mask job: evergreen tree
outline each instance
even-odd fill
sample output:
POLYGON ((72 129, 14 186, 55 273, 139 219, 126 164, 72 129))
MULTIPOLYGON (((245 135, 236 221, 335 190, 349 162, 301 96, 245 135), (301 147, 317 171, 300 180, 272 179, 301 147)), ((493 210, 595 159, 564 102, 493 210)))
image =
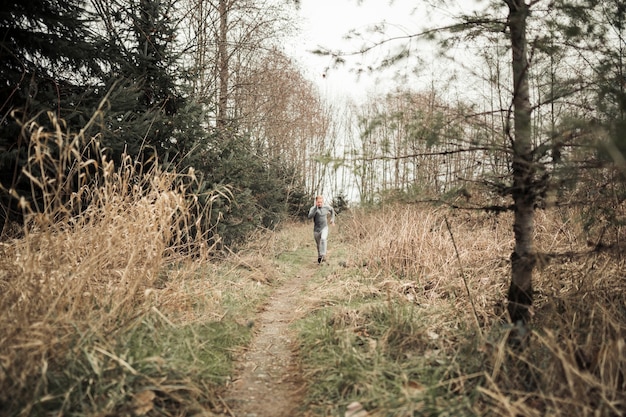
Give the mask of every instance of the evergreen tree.
POLYGON ((103 133, 103 142, 112 152, 114 159, 118 159, 123 152, 133 157, 144 156, 154 153, 164 160, 184 156, 192 147, 195 140, 187 135, 188 129, 198 133, 193 126, 198 124, 200 119, 199 110, 184 94, 182 85, 183 75, 179 68, 179 53, 176 42, 178 21, 176 6, 179 0, 147 0, 113 1, 95 0, 96 9, 101 20, 105 22, 107 53, 111 67, 109 83, 117 83, 115 91, 111 97, 111 108, 103 133))
POLYGON ((567 46, 575 49, 583 61, 585 90, 588 100, 581 100, 581 111, 564 122, 562 130, 575 139, 579 147, 587 152, 581 157, 581 151, 572 152, 582 163, 575 160, 569 164, 574 168, 569 175, 576 180, 574 200, 584 205, 583 209, 584 227, 589 234, 588 240, 598 246, 619 244, 624 223, 623 214, 623 203, 626 199, 626 6, 622 0, 561 0, 557 3, 560 13, 554 24, 567 40, 567 46), (594 152, 589 152, 590 146, 594 152))
POLYGON ((13 199, 6 192, 12 188, 27 199, 30 195, 30 188, 22 173, 26 161, 30 138, 21 127, 32 121, 44 126, 50 124, 46 111, 52 111, 58 119, 64 119, 69 126, 78 121, 77 107, 95 79, 102 73, 98 57, 98 48, 90 31, 81 0, 30 0, 26 2, 7 2, 0 11, 0 121, 0 183, 2 187, 0 202, 0 220, 4 226, 9 218, 19 218, 20 214, 13 199))
MULTIPOLYGON (((18 194, 28 196, 30 184, 21 173, 26 161, 30 138, 20 130, 27 121, 34 120, 47 128, 46 112, 52 110, 57 120, 63 120, 63 129, 75 132, 85 127, 93 115, 98 115, 85 132, 85 138, 97 137, 101 148, 117 163, 126 154, 146 164, 154 157, 167 164, 174 164, 179 172, 191 166, 199 178, 198 195, 202 199, 203 192, 226 186, 233 192, 214 202, 213 214, 222 221, 218 231, 226 244, 237 244, 257 227, 274 227, 303 197, 301 182, 292 166, 278 155, 270 156, 258 151, 248 137, 240 133, 234 122, 225 129, 219 129, 208 122, 210 115, 185 89, 189 83, 180 63, 185 49, 178 43, 182 12, 177 9, 182 0, 90 0, 89 14, 79 0, 36 0, 26 5, 13 4, 0 13, 0 22, 4 37, 2 43, 0 71, 6 81, 1 90, 3 118, 0 128, 0 171, 3 190, 2 219, 7 219, 10 210, 19 215, 15 199, 9 198, 8 189, 18 188, 18 194)), ((213 221, 205 225, 213 228, 213 221)))

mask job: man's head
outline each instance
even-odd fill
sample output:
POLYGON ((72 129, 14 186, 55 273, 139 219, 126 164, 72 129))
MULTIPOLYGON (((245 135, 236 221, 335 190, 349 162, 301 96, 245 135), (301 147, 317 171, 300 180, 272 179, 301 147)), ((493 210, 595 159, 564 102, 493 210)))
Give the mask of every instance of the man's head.
POLYGON ((323 196, 319 195, 318 195, 315 200, 316 206, 318 207, 322 207, 324 202, 324 200, 323 196))

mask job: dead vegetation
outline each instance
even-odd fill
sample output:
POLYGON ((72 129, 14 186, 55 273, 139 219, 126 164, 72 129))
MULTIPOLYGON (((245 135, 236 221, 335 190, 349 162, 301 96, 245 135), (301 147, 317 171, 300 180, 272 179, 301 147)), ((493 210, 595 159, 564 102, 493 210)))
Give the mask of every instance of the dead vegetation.
POLYGON ((104 159, 76 158, 70 165, 58 155, 86 155, 73 150, 79 143, 61 132, 33 135, 32 176, 41 193, 44 210, 34 211, 25 206, 26 226, 0 244, 0 406, 1 415, 187 415, 207 413, 220 407, 219 394, 231 379, 233 358, 250 340, 250 320, 277 279, 297 275, 302 268, 317 268, 306 288, 312 311, 297 324, 303 376, 308 382, 307 396, 300 410, 309 415, 367 415, 620 416, 626 414, 626 303, 625 262, 619 247, 619 227, 614 242, 602 242, 603 232, 592 238, 580 227, 579 212, 554 209, 537 212, 535 240, 541 261, 535 275, 535 301, 529 347, 523 351, 512 350, 506 343, 508 331, 505 303, 513 241, 511 217, 427 207, 399 205, 341 215, 331 236, 329 265, 312 265, 313 247, 302 247, 302 233, 310 234, 310 227, 290 226, 282 233, 260 233, 248 246, 219 263, 210 261, 211 241, 193 235, 190 213, 203 213, 211 208, 193 206, 197 201, 182 184, 194 184, 193 174, 164 173, 156 165, 139 176, 132 161, 116 169, 104 159), (98 174, 98 180, 82 187, 83 176, 98 174), (56 143, 57 156, 50 154, 50 142, 56 143), (67 198, 60 198, 59 183, 67 198))
MULTIPOLYGON (((256 308, 263 293, 249 278, 208 260, 215 242, 198 233, 197 223, 212 208, 200 206, 193 189, 196 180, 192 172, 181 174, 161 171, 156 160, 148 168, 127 158, 122 166, 114 167, 99 151, 95 142, 85 143, 79 135, 66 135, 60 128, 50 134, 33 125, 28 173, 37 197, 38 210, 22 200, 26 225, 0 244, 0 320, 3 324, 0 336, 0 415, 80 415, 87 416, 160 414, 184 415, 210 409, 217 400, 215 393, 230 378, 233 350, 248 343, 250 332, 243 318, 256 308)), ((263 269, 265 265, 256 263, 252 268, 263 269)), ((14 190, 6 190, 19 199, 14 190)))
POLYGON ((552 210, 538 212, 536 234, 537 250, 545 254, 536 273, 533 325, 528 348, 522 351, 512 349, 506 342, 510 328, 506 315, 505 300, 510 274, 508 258, 512 249, 512 225, 510 216, 411 206, 393 206, 370 212, 354 210, 352 216, 342 219, 342 235, 350 256, 346 262, 353 267, 327 292, 337 294, 333 304, 311 322, 328 327, 318 335, 336 358, 332 366, 346 375, 348 382, 322 367, 323 360, 310 351, 309 338, 316 334, 307 324, 302 326, 303 347, 309 372, 319 379, 311 400, 312 407, 323 410, 323 396, 343 385, 335 398, 346 411, 349 404, 361 403, 369 415, 441 415, 552 416, 617 416, 626 414, 626 302, 625 263, 620 251, 601 251, 589 247, 587 234, 580 228, 574 211, 552 210), (356 300, 341 290, 346 287, 361 288, 365 284, 369 290, 356 300), (388 386, 384 395, 379 392, 381 386, 388 386), (349 376, 343 365, 352 368, 349 376))

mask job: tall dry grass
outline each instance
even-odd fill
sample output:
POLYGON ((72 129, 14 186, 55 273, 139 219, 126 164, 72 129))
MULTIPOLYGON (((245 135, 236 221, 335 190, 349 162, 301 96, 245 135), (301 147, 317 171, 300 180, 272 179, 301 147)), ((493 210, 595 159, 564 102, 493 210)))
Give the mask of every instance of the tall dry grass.
POLYGON ((190 189, 196 185, 193 173, 181 174, 161 171, 156 160, 148 169, 127 157, 119 168, 107 160, 94 139, 87 139, 79 132, 72 134, 63 131, 62 122, 51 118, 56 130, 49 132, 36 125, 26 126, 30 133, 29 160, 25 174, 31 181, 35 198, 32 203, 12 190, 6 190, 20 200, 25 214, 25 224, 20 236, 0 243, 0 398, 1 415, 42 415, 48 407, 61 415, 71 410, 77 413, 74 402, 85 402, 80 408, 84 416, 117 406, 105 403, 106 393, 96 392, 95 383, 79 375, 70 375, 74 360, 86 361, 93 374, 100 377, 111 370, 104 365, 109 360, 136 376, 128 358, 120 357, 113 349, 120 330, 133 326, 147 314, 163 316, 158 309, 187 301, 176 293, 157 294, 155 290, 169 280, 195 273, 199 260, 206 259, 212 245, 199 234, 197 224, 211 207, 201 207, 190 189))
MULTIPOLYGON (((462 393, 473 403, 464 405, 459 415, 532 416, 620 416, 626 413, 626 264, 620 248, 598 250, 601 246, 590 246, 577 212, 558 209, 537 212, 535 238, 540 261, 534 279, 535 300, 529 347, 522 351, 513 350, 506 342, 510 326, 507 321, 506 298, 510 274, 509 256, 514 246, 511 215, 451 211, 443 208, 396 205, 370 211, 354 211, 352 215, 342 219, 344 242, 350 246, 348 263, 356 267, 387 295, 388 303, 415 306, 419 320, 410 326, 423 336, 404 334, 419 341, 411 349, 415 352, 432 352, 432 345, 447 358, 450 382, 443 379, 435 386, 450 387, 453 398, 462 393)), ((443 412, 453 406, 439 392, 436 404, 427 414, 443 412)), ((352 318, 360 317, 359 328, 371 307, 350 308, 352 318)), ((332 322, 345 319, 346 311, 338 311, 332 322)))
POLYGON ((353 263, 364 266, 373 273, 383 278, 383 283, 388 278, 387 286, 397 286, 413 299, 419 298, 422 305, 458 296, 457 307, 470 315, 470 322, 475 322, 477 314, 481 323, 494 316, 493 305, 501 302, 508 272, 508 261, 513 245, 511 218, 505 215, 484 215, 476 213, 461 213, 442 208, 436 209, 425 209, 414 206, 399 205, 383 207, 373 212, 361 212, 344 220, 342 225, 352 247, 353 263), (469 292, 469 297, 461 296, 469 292))

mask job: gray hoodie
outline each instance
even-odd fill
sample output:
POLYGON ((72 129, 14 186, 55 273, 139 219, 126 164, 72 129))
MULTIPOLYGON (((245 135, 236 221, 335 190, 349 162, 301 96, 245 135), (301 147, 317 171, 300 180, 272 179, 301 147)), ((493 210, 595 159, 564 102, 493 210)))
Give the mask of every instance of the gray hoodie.
POLYGON ((310 208, 308 215, 308 219, 314 219, 314 232, 321 232, 323 229, 328 227, 328 220, 327 220, 329 213, 331 217, 329 222, 334 223, 335 219, 335 212, 333 208, 328 205, 324 205, 318 208, 315 204, 314 206, 310 208))

